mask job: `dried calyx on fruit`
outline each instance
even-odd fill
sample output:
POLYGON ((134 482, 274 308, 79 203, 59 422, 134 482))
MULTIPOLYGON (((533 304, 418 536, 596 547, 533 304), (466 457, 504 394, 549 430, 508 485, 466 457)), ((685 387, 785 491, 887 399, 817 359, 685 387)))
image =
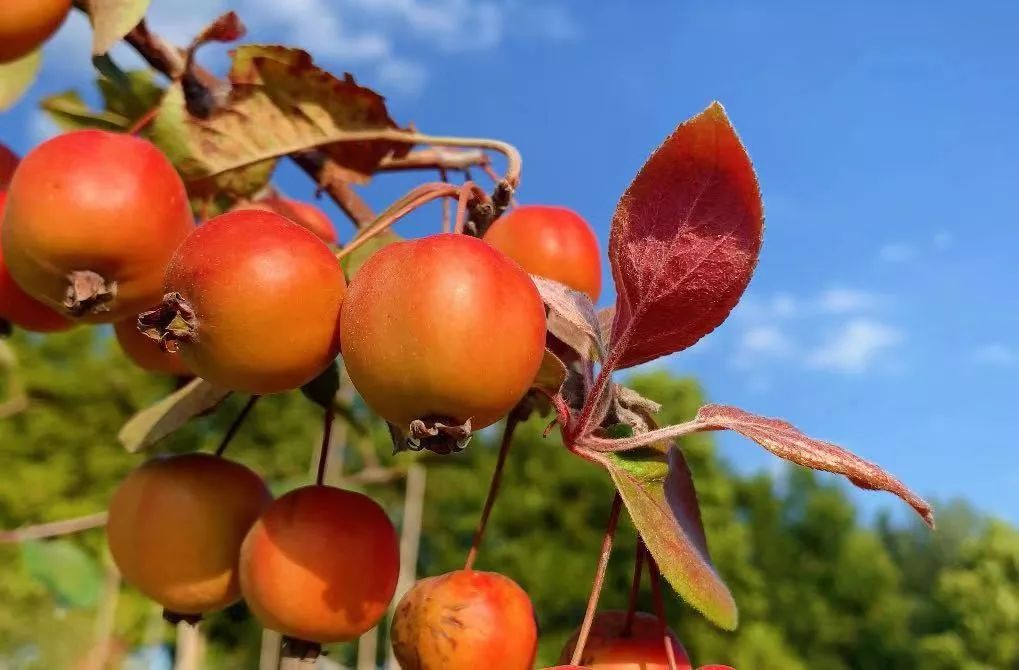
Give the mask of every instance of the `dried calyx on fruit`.
POLYGON ((462 449, 472 431, 489 426, 507 414, 529 389, 542 362, 545 338, 544 306, 530 277, 502 253, 474 237, 444 234, 390 245, 374 253, 354 276, 344 302, 341 322, 343 359, 353 384, 369 406, 391 424, 397 449, 429 449, 441 454, 462 449))

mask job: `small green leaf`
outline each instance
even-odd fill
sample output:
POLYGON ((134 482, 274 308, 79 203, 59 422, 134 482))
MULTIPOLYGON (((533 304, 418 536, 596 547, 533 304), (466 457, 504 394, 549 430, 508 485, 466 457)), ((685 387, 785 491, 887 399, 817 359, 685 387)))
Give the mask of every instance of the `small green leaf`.
POLYGON ((62 93, 49 96, 40 102, 40 107, 54 122, 62 131, 70 131, 88 128, 96 128, 115 132, 122 131, 129 127, 130 120, 113 112, 91 110, 76 91, 67 91, 62 93))
POLYGON ((135 452, 152 445, 183 426, 193 418, 214 407, 228 395, 229 391, 217 388, 199 377, 182 388, 151 406, 137 413, 127 421, 118 434, 118 439, 128 452, 135 452))
POLYGON ((96 560, 72 541, 64 539, 42 541, 30 541, 20 544, 22 561, 28 573, 46 586, 61 605, 69 607, 86 608, 95 606, 98 602, 101 590, 102 575, 96 560))
POLYGON ((23 96, 35 79, 41 66, 41 51, 37 50, 19 59, 5 63, 0 63, 0 111, 5 111, 10 108, 23 96))
POLYGON ((394 232, 387 230, 378 234, 350 253, 340 261, 342 266, 349 281, 353 279, 360 267, 378 250, 387 246, 405 240, 401 236, 394 232))
POLYGON ((300 388, 303 395, 323 408, 327 410, 334 408, 335 397, 340 387, 340 373, 338 363, 334 359, 327 368, 314 379, 300 388))
POLYGON ((606 464, 634 524, 665 577, 680 596, 716 625, 726 630, 735 630, 738 620, 738 612, 731 594, 711 562, 691 474, 680 449, 671 445, 667 447, 647 447, 626 452, 607 454, 606 464))
POLYGON ((87 10, 93 26, 93 44, 92 51, 94 55, 101 55, 106 53, 144 18, 151 0, 87 0, 87 10))
POLYGON ((550 350, 546 349, 542 361, 541 365, 532 386, 554 396, 560 393, 567 377, 567 369, 564 363, 550 350))
POLYGON ((163 88, 155 82, 152 72, 148 70, 135 70, 125 72, 115 80, 104 77, 99 77, 96 82, 103 99, 106 110, 124 117, 133 122, 153 108, 158 104, 163 94, 163 88))
MULTIPOLYGON (((632 425, 621 423, 609 426, 605 430, 606 434, 605 437, 611 439, 619 439, 631 437, 635 434, 632 425)), ((620 456, 625 456, 627 452, 623 452, 620 456)))

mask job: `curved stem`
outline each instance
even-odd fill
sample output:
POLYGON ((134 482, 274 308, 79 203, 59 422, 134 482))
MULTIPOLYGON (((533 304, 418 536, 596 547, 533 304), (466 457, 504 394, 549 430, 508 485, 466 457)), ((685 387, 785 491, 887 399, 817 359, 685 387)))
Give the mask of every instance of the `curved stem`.
POLYGON ((460 234, 464 233, 465 223, 466 225, 467 204, 476 186, 473 182, 467 181, 461 187, 458 200, 453 232, 455 234, 460 234))
MULTIPOLYGON (((450 205, 449 200, 444 198, 441 203, 442 209, 442 223, 441 232, 446 233, 450 232, 450 205)), ((444 183, 448 183, 449 181, 447 168, 440 166, 438 169, 440 180, 444 183)))
POLYGON ((649 575, 656 614, 658 618, 661 629, 661 633, 666 652, 670 670, 677 670, 677 666, 672 642, 668 629, 665 617, 661 586, 660 572, 655 559, 648 554, 649 575))
POLYGON ((125 131, 128 134, 133 135, 137 135, 151 123, 157 114, 160 107, 158 103, 151 108, 135 121, 129 129, 125 131))
POLYGON ((316 484, 321 486, 324 482, 327 462, 329 454, 334 413, 331 409, 325 410, 324 420, 323 436, 319 456, 316 478, 316 484))
POLYGON ((215 453, 216 457, 221 457, 231 442, 258 400, 262 397, 258 395, 252 395, 229 427, 215 453))
POLYGON ((587 607, 570 663, 574 665, 579 665, 590 632, 606 573, 622 503, 620 495, 617 490, 613 497, 612 507, 603 540, 598 566, 587 605, 587 607))
POLYGON ((472 544, 465 561, 464 570, 471 570, 475 562, 481 541, 487 526, 488 521, 500 488, 502 476, 515 429, 520 420, 515 409, 507 418, 495 467, 490 484, 489 489, 473 539, 472 544))
POLYGON ((626 616, 621 635, 628 638, 632 633, 632 627, 639 597, 642 570, 645 554, 645 548, 642 540, 638 537, 636 546, 635 557, 634 571, 626 616))
POLYGON ((100 512, 89 515, 10 530, 0 531, 0 543, 9 543, 48 538, 65 535, 98 527, 105 525, 107 518, 107 512, 100 512))

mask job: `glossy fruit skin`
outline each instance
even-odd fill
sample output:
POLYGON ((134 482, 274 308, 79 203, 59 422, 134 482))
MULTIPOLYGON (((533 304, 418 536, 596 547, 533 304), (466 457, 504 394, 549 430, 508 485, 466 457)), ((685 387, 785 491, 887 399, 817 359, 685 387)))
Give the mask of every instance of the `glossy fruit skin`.
POLYGON ((405 429, 415 418, 440 417, 461 423, 470 418, 473 430, 490 425, 509 412, 529 388, 542 360, 545 336, 545 309, 531 278, 512 261, 482 241, 465 235, 444 234, 389 245, 374 253, 356 273, 344 304, 341 322, 344 361, 353 383, 369 406, 391 423, 405 429))
POLYGON ((338 237, 330 219, 322 210, 315 205, 277 195, 256 201, 245 203, 235 209, 253 209, 265 211, 271 211, 284 216, 312 232, 324 242, 333 245, 338 244, 338 237))
POLYGON ((136 318, 130 318, 114 324, 115 336, 122 350, 136 365, 150 372, 178 376, 193 376, 178 353, 164 352, 157 342, 151 339, 138 330, 136 318))
POLYGON ((26 55, 41 45, 61 26, 71 7, 71 0, 4 0, 3 11, 0 15, 0 63, 15 60, 26 55))
POLYGON ((533 666, 537 648, 537 628, 532 603, 522 588, 509 578, 497 573, 468 570, 461 570, 421 580, 400 601, 393 619, 391 635, 395 655, 403 670, 473 670, 481 668, 498 668, 502 670, 530 670, 533 666))
POLYGON ((601 289, 601 264, 597 238, 589 224, 572 210, 563 207, 530 205, 516 207, 494 222, 482 238, 520 264, 528 273, 552 279, 586 294, 596 303, 601 289))
POLYGON ((101 275, 107 282, 116 282, 116 296, 103 311, 81 314, 80 320, 91 322, 115 322, 154 306, 162 297, 163 270, 179 244, 195 227, 182 181, 170 163, 154 145, 129 135, 90 130, 66 133, 40 144, 22 159, 10 186, 2 234, 4 254, 13 277, 31 296, 64 313, 69 273, 87 270, 101 275))
POLYGON ((240 592, 237 567, 240 548, 245 535, 272 499, 261 477, 242 465, 204 452, 152 459, 128 475, 113 495, 109 508, 107 535, 110 551, 125 580, 170 611, 179 614, 203 614, 221 609, 238 599, 240 592))
MULTIPOLYGON (((0 250, 0 318, 28 331, 44 333, 61 331, 71 327, 74 323, 54 310, 31 297, 21 289, 13 279, 7 269, 3 257, 2 250, 0 250)), ((6 192, 0 190, 0 225, 2 225, 3 213, 6 199, 6 192)))
POLYGON ((396 531, 382 508, 364 494, 319 485, 292 490, 274 502, 252 528, 243 544, 240 562, 241 588, 249 608, 264 626, 296 639, 325 644, 355 639, 376 625, 386 611, 395 592, 399 570, 399 549, 396 531))
POLYGON ((276 213, 245 209, 217 216, 198 228, 179 248, 166 270, 165 292, 179 292, 195 311, 197 323, 194 341, 180 341, 180 353, 189 369, 212 384, 237 391, 266 394, 295 389, 316 377, 338 356, 340 342, 339 313, 346 288, 342 269, 331 250, 310 232, 276 213))
POLYGON ((6 191, 15 170, 19 162, 18 156, 5 146, 0 143, 0 191, 6 191))
MULTIPOLYGON (((622 637, 626 616, 626 611, 606 611, 596 614, 580 663, 591 670, 670 670, 660 625, 656 615, 636 611, 630 636, 622 637)), ((686 652, 672 631, 667 630, 672 643, 677 670, 691 670, 692 666, 686 652)), ((560 657, 560 663, 569 663, 579 630, 567 643, 560 657)))

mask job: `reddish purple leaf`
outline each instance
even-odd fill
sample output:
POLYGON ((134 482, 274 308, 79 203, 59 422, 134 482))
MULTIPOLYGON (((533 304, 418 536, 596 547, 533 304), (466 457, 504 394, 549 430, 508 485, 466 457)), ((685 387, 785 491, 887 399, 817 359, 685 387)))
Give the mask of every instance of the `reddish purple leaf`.
POLYGON ((878 466, 847 451, 836 445, 809 437, 785 421, 757 416, 735 407, 715 405, 706 405, 698 411, 696 421, 702 422, 707 430, 728 429, 737 432, 754 441, 781 458, 813 469, 844 475, 855 485, 864 489, 888 491, 909 503, 930 527, 934 528, 934 518, 931 506, 897 479, 878 466))
POLYGON ((547 323, 549 332, 587 359, 591 359, 592 353, 600 358, 603 357, 604 350, 599 319, 591 300, 586 294, 575 290, 559 282, 533 275, 531 277, 549 311, 547 323))
POLYGON ((738 620, 738 612, 731 594, 711 562, 691 472, 680 450, 672 445, 665 449, 657 445, 638 450, 614 454, 606 454, 598 458, 608 469, 638 532, 667 580, 681 597, 716 625, 727 630, 735 630, 738 620))
POLYGON ((618 294, 609 360, 615 369, 629 367, 687 348, 722 323, 741 297, 756 265, 763 233, 762 203, 751 161, 720 104, 714 103, 703 112, 680 125, 645 164, 619 202, 611 228, 609 254, 618 294))
POLYGON ((235 12, 230 11, 218 17, 204 28, 194 39, 188 49, 189 56, 201 45, 211 42, 231 42, 239 39, 246 34, 246 28, 235 12))

